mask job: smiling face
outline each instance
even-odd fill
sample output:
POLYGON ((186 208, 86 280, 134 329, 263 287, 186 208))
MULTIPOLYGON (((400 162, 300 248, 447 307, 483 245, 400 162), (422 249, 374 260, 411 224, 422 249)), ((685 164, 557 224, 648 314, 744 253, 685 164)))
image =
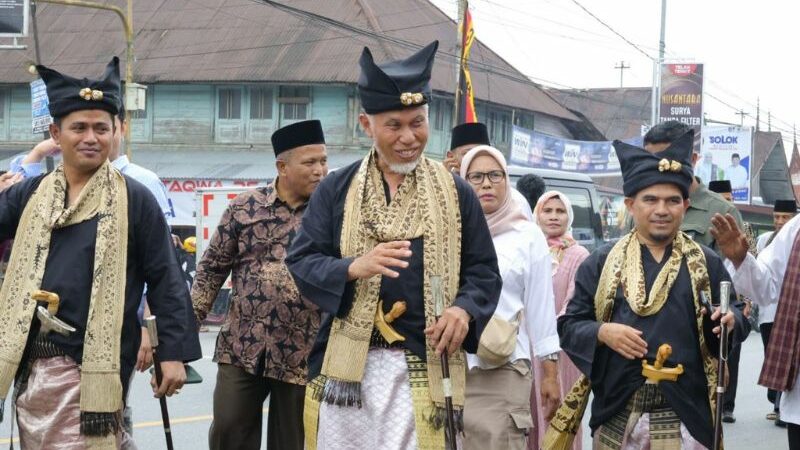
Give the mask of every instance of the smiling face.
POLYGON ((488 154, 479 154, 473 158, 467 171, 466 178, 478 197, 484 214, 488 215, 497 211, 506 199, 507 189, 506 175, 498 161, 488 154))
POLYGON ((553 197, 546 201, 538 214, 538 223, 547 237, 560 237, 566 233, 569 221, 569 216, 565 205, 559 197, 553 197))
POLYGON ((64 165, 66 170, 79 174, 92 174, 99 168, 108 157, 113 144, 114 134, 113 120, 110 113, 102 110, 81 110, 70 113, 62 118, 59 125, 51 124, 50 131, 53 138, 62 150, 64 165))
POLYGON ((634 219, 636 230, 642 237, 652 242, 663 242, 673 238, 677 234, 683 219, 685 212, 689 205, 689 201, 683 198, 681 191, 678 187, 672 184, 657 184, 639 191, 633 198, 629 197, 625 198, 625 202, 628 212, 634 219))
POLYGON ((374 145, 378 153, 378 165, 382 171, 387 171, 398 174, 409 174, 415 169, 424 150, 429 136, 428 112, 427 105, 417 107, 384 112, 370 115, 362 113, 359 117, 359 121, 366 135, 373 139, 374 145))

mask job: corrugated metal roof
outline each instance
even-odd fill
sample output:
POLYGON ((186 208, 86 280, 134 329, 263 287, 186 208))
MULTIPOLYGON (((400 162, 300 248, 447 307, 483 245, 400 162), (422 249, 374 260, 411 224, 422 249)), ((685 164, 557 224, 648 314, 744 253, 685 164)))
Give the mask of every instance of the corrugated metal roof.
MULTIPOLYGON (((358 75, 358 59, 363 46, 370 46, 378 61, 402 57, 435 39, 441 40, 431 84, 436 91, 454 92, 456 60, 456 27, 454 22, 427 0, 282 0, 283 4, 318 15, 324 19, 313 19, 255 0, 137 0, 134 4, 135 50, 134 80, 147 84, 166 82, 269 82, 356 83, 358 75), (325 22, 326 17, 355 28, 348 29, 325 22), (366 35, 357 30, 368 30, 366 35)), ((118 17, 107 11, 40 3, 37 15, 40 32, 41 60, 44 64, 71 73, 99 73, 112 55, 119 55, 124 63, 125 43, 118 17)), ((574 121, 579 119, 478 40, 472 49, 471 60, 472 79, 477 98, 494 103, 538 112, 574 121)), ((16 83, 27 82, 32 78, 25 70, 25 62, 33 59, 33 41, 29 38, 22 40, 29 50, 0 50, 0 81, 16 83)), ((123 5, 123 0, 108 2, 123 5)))
POLYGON ((642 87, 640 88, 609 88, 570 90, 555 90, 549 91, 562 105, 571 110, 581 112, 608 140, 625 139, 641 136, 641 126, 650 122, 651 109, 651 87, 642 87))

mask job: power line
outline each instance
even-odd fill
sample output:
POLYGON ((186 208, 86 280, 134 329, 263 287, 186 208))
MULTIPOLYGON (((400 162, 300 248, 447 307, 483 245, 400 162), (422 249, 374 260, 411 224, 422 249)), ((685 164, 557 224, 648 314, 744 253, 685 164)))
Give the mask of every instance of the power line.
POLYGON ((589 10, 576 0, 571 1, 593 18, 620 38, 638 51, 649 59, 654 60, 654 58, 645 51, 638 45, 627 39, 625 36, 618 32, 612 27, 589 10))

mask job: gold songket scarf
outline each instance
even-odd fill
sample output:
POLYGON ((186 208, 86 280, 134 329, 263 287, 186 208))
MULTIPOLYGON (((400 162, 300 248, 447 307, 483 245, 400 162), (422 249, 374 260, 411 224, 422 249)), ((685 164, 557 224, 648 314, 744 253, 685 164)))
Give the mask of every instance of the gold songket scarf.
POLYGON ((122 386, 120 376, 120 346, 126 279, 128 220, 128 199, 124 177, 106 161, 89 180, 72 206, 66 207, 67 185, 63 165, 44 177, 24 208, 17 230, 5 280, 0 291, 0 393, 6 397, 21 361, 37 304, 31 297, 33 292, 40 289, 50 247, 51 234, 55 230, 98 218, 92 284, 81 366, 80 403, 82 433, 87 435, 112 437, 118 424, 107 419, 122 410, 122 386))
MULTIPOLYGON (((377 154, 374 149, 363 160, 349 187, 345 201, 341 245, 342 258, 365 255, 379 243, 423 237, 425 321, 428 327, 435 322, 435 313, 430 276, 441 275, 448 307, 455 298, 459 285, 461 242, 461 221, 458 197, 453 176, 440 164, 422 156, 416 169, 406 176, 389 204, 386 197, 382 177, 377 165, 377 154)), ((360 405, 360 383, 363 376, 372 333, 382 277, 356 280, 353 306, 347 316, 333 321, 321 372, 321 380, 324 384, 317 394, 317 400, 344 406, 356 407, 360 405)), ((444 435, 440 420, 444 406, 444 390, 440 360, 431 346, 426 345, 427 362, 418 361, 412 366, 414 376, 411 384, 419 449, 444 448, 444 435)), ((460 411, 463 407, 465 384, 465 358, 462 351, 449 358, 454 406, 460 411)), ((309 417, 311 429, 307 429, 307 438, 315 438, 315 418, 309 417)))
MULTIPOLYGON (((705 256, 701 247, 683 232, 679 232, 673 242, 671 255, 659 273, 648 295, 645 288, 645 276, 642 261, 641 246, 635 231, 625 236, 612 248, 603 267, 594 300, 595 316, 602 322, 608 322, 612 315, 615 296, 620 285, 630 307, 638 316, 649 316, 659 312, 666 301, 684 260, 687 266, 691 281, 699 341, 707 383, 711 411, 715 411, 716 372, 714 362, 705 342, 701 309, 700 292, 704 292, 711 299, 710 285, 705 256)), ((572 447, 572 442, 579 429, 588 401, 591 386, 588 377, 582 375, 567 394, 548 427, 543 442, 543 448, 547 450, 565 450, 572 447)))

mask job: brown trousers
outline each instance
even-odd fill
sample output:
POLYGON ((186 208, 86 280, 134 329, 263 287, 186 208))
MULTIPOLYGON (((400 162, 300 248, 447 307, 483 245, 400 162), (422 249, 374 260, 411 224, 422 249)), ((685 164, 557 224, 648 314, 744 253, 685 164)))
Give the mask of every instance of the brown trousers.
POLYGON ((209 432, 209 449, 214 450, 257 450, 261 447, 263 414, 263 404, 268 395, 270 399, 268 415, 267 438, 267 450, 304 450, 303 413, 305 386, 288 383, 273 379, 251 375, 241 368, 227 364, 219 364, 213 404, 213 419, 209 432))
POLYGON ((532 385, 532 377, 529 362, 520 360, 491 370, 475 368, 468 371, 466 381, 466 391, 464 411, 464 435, 463 446, 464 450, 522 450, 526 448, 529 429, 533 427, 530 406, 530 393, 532 385))

